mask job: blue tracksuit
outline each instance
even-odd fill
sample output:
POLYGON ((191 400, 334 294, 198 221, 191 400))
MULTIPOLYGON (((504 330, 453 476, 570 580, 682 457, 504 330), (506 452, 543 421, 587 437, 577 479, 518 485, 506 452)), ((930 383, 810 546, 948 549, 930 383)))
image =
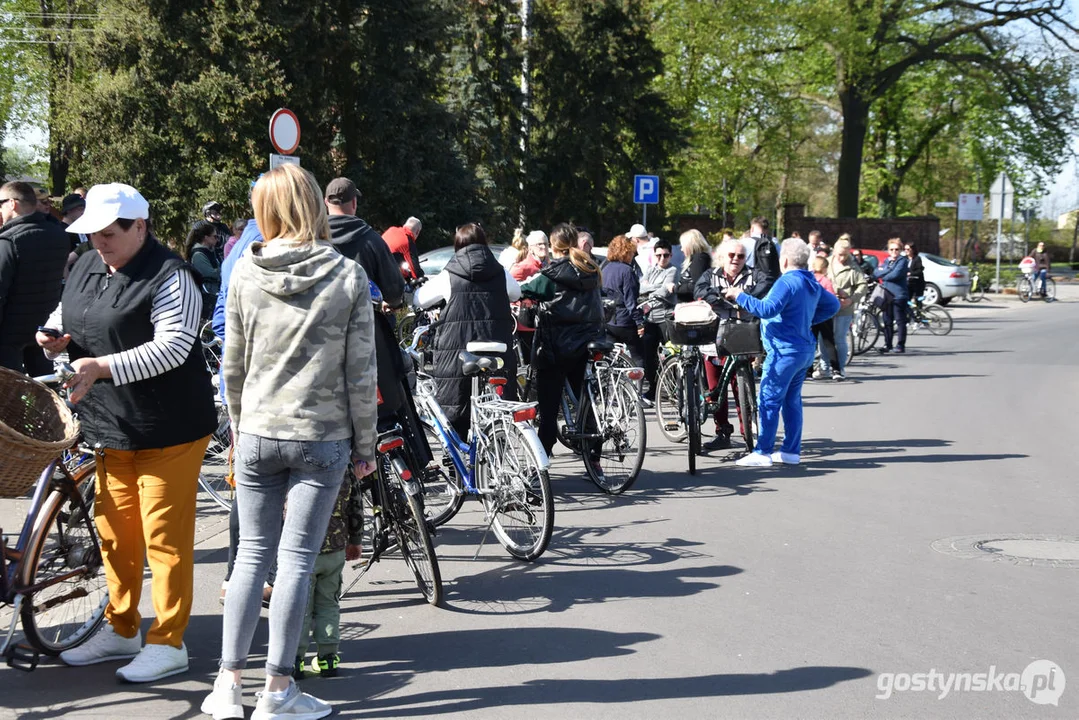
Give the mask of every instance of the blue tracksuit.
MULTIPOLYGON (((225 339, 225 310, 229 286, 233 269, 239 259, 254 242, 262 242, 263 239, 254 219, 250 219, 240 237, 234 245, 221 267, 221 283, 212 318, 212 328, 214 333, 222 342, 222 358, 225 339)), ((219 374, 220 380, 220 398, 223 405, 225 402, 225 386, 222 367, 219 374)))
POLYGON ((774 449, 780 414, 784 421, 785 435, 781 450, 786 453, 800 455, 803 418, 801 392, 806 373, 813 360, 816 342, 810 327, 834 316, 840 308, 838 299, 823 289, 809 270, 790 270, 781 276, 762 300, 744 293, 738 296, 739 305, 762 320, 762 341, 768 353, 764 364, 759 394, 760 431, 755 452, 770 455, 774 449))

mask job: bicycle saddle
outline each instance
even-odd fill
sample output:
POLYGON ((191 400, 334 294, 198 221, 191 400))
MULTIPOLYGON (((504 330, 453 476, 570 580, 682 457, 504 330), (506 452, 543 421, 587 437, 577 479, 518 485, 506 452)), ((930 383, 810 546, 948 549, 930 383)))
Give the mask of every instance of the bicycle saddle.
POLYGON ((467 352, 477 354, 495 354, 500 355, 506 352, 507 348, 506 344, 498 342, 481 341, 467 342, 466 349, 467 352))
MULTIPOLYGON (((462 371, 465 376, 471 376, 495 369, 500 369, 504 364, 502 357, 480 356, 468 351, 462 351, 459 355, 459 359, 462 364, 462 371)), ((475 343, 469 343, 470 346, 475 343)))
POLYGON ((595 353, 606 354, 612 352, 616 346, 613 342, 606 340, 591 341, 587 346, 588 353, 595 353))

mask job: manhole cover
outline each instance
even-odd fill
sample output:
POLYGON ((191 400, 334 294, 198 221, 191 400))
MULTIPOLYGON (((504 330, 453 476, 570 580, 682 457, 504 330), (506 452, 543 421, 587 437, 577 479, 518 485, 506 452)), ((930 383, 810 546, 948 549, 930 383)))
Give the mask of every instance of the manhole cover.
POLYGON ((985 535, 952 537, 936 541, 930 546, 938 552, 964 558, 994 560, 1039 567, 1051 567, 1079 569, 1079 537, 1068 536, 1015 534, 989 534, 985 535))

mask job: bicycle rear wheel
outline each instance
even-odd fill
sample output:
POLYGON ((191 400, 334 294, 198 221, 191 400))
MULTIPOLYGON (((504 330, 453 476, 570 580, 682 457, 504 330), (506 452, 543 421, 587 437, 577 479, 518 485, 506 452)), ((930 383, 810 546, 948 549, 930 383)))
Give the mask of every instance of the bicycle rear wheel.
POLYGON ((637 478, 643 463, 646 445, 646 426, 642 404, 636 387, 621 373, 611 373, 604 394, 606 401, 604 406, 593 410, 597 425, 597 433, 602 435, 602 440, 587 442, 585 457, 585 467, 591 481, 608 494, 619 494, 631 487, 637 478), (588 461, 592 456, 598 459, 602 475, 588 461))
POLYGON ((222 406, 217 406, 218 416, 218 425, 211 437, 204 456, 204 461, 198 480, 200 486, 216 504, 225 509, 230 509, 235 495, 235 489, 226 481, 229 454, 232 446, 232 432, 227 410, 222 406))
POLYGON ((754 375, 752 370, 747 364, 740 364, 736 372, 736 385, 737 389, 742 433, 746 446, 747 452, 753 452, 755 445, 755 441, 759 434, 759 419, 754 375))
POLYGON ((937 335, 946 335, 951 332, 953 324, 952 318, 948 311, 938 306, 927 306, 923 308, 922 314, 926 325, 932 334, 937 335))
POLYGON ((455 516, 462 507, 464 496, 463 486, 450 457, 432 423, 425 417, 420 417, 426 436, 428 445, 431 449, 433 460, 424 470, 420 479, 424 490, 424 500, 423 505, 425 516, 435 527, 443 525, 455 516))
POLYGON ((390 521, 404 560, 412 572, 418 587, 429 604, 438 605, 442 597, 442 581, 438 561, 424 515, 423 505, 418 498, 407 493, 404 481, 396 469, 394 459, 404 460, 403 454, 393 454, 383 458, 382 465, 385 473, 386 487, 391 496, 392 514, 390 521))
POLYGON ((82 497, 90 494, 84 483, 94 483, 95 461, 78 466, 73 479, 76 485, 52 491, 42 507, 29 541, 19 574, 19 585, 24 587, 45 586, 26 594, 21 610, 22 625, 27 641, 41 652, 51 655, 76 647, 93 634, 101 624, 108 599, 108 590, 99 543, 93 518, 93 505, 85 506, 82 497))
POLYGON ((696 461, 701 449, 700 387, 697 367, 695 364, 684 373, 685 401, 684 405, 688 440, 688 471, 692 476, 696 471, 696 461))
POLYGON ((657 374, 657 388, 655 403, 657 418, 661 432, 669 442, 680 442, 686 438, 686 429, 682 414, 682 404, 683 391, 682 368, 677 356, 668 359, 657 374))
POLYGON ((517 424, 502 421, 494 424, 486 431, 489 443, 477 474, 479 488, 486 515, 497 538, 510 555, 519 559, 531 561, 542 555, 549 543, 553 529, 554 507, 547 470, 543 469, 543 463, 536 453, 537 440, 530 442, 517 424))

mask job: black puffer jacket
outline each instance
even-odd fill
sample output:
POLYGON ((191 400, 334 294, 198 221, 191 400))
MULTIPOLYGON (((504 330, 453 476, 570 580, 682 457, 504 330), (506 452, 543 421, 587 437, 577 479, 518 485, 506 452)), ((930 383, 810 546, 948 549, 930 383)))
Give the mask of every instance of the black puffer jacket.
POLYGON ((43 213, 37 212, 14 218, 0 228, 0 346, 23 347, 33 343, 36 328, 44 323, 61 299, 63 272, 70 249, 70 240, 61 223, 43 213))
POLYGON ((578 270, 567 257, 554 261, 539 274, 543 277, 534 283, 532 292, 522 289, 527 294, 542 301, 542 313, 539 330, 539 351, 542 361, 551 364, 559 364, 569 360, 577 359, 584 353, 589 341, 604 339, 600 273, 589 273, 578 270))
POLYGON ((497 374, 511 380, 506 387, 508 397, 515 388, 517 365, 512 333, 515 323, 510 308, 506 282, 506 272, 486 245, 470 245, 458 251, 443 269, 450 277, 450 295, 440 317, 433 349, 434 369, 432 375, 436 380, 438 401, 448 418, 459 431, 468 427, 470 409, 471 379, 462 375, 459 354, 469 342, 480 341, 500 342, 506 344, 505 365, 497 374))

